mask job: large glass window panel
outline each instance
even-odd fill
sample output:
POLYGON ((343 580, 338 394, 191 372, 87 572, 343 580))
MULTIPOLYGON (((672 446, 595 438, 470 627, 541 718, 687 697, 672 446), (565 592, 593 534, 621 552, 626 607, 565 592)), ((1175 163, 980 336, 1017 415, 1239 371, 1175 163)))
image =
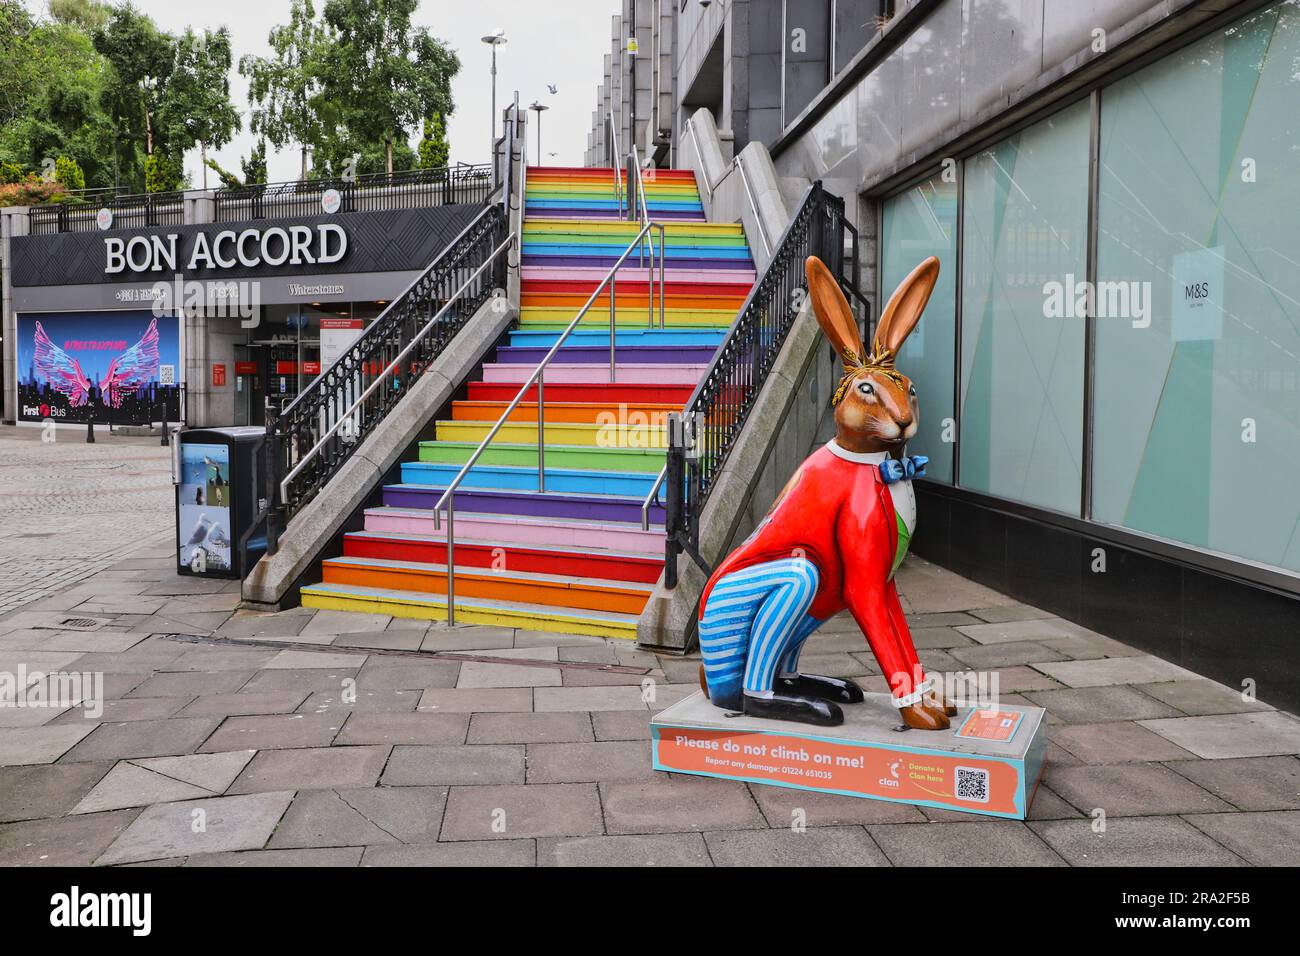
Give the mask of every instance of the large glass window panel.
POLYGON ((1102 91, 1098 256, 1099 282, 1133 284, 1150 295, 1147 315, 1098 317, 1095 354, 1093 509, 1094 519, 1300 572, 1300 283, 1300 174, 1296 144, 1300 142, 1300 5, 1289 1, 1264 9, 1102 91))
POLYGON ((912 379, 918 392, 920 419, 918 434, 909 442, 908 454, 923 454, 931 459, 926 476, 945 482, 952 482, 954 441, 955 299, 957 276, 956 238, 957 228, 957 189, 954 176, 946 183, 940 174, 887 201, 883 206, 882 276, 881 289, 887 298, 907 274, 929 255, 940 258, 939 279, 923 317, 901 350, 897 366, 912 379))
POLYGON ((1089 110, 1083 101, 971 158, 965 165, 961 337, 961 405, 958 472, 960 485, 1010 499, 1073 514, 1080 512, 1085 315, 1049 295, 1049 283, 1067 289, 1086 280, 1089 110))

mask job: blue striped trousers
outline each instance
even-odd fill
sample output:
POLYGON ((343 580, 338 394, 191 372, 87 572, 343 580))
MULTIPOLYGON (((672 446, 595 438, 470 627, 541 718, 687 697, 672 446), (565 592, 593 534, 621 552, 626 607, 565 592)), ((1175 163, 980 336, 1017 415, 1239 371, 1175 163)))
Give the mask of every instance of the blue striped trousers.
POLYGON ((742 694, 770 696, 777 673, 786 676, 795 674, 799 653, 805 640, 822 622, 807 614, 818 589, 819 573, 815 565, 805 558, 790 558, 753 565, 723 576, 710 592, 699 627, 701 651, 711 701, 720 707, 739 708, 742 694))

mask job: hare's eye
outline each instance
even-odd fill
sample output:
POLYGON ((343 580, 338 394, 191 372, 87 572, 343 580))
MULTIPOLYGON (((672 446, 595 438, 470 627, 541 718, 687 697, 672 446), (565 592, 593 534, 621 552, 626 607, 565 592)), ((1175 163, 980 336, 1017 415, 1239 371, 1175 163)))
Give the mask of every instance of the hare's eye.
POLYGON ((862 394, 867 396, 874 395, 875 393, 874 387, 869 383, 864 382, 864 383, 859 384, 858 389, 862 394))
POLYGON ((908 393, 910 397, 916 397, 916 390, 914 385, 910 385, 908 393))

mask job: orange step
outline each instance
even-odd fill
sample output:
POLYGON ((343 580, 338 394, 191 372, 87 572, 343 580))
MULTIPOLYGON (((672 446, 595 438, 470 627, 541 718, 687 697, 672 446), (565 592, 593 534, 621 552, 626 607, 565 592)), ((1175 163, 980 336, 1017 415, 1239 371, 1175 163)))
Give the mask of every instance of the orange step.
MULTIPOLYGON (((456 596, 630 614, 641 614, 654 586, 649 584, 518 572, 502 572, 458 566, 455 576, 456 596)), ((323 583, 433 594, 447 594, 447 573, 444 565, 354 558, 333 558, 322 562, 323 583)))

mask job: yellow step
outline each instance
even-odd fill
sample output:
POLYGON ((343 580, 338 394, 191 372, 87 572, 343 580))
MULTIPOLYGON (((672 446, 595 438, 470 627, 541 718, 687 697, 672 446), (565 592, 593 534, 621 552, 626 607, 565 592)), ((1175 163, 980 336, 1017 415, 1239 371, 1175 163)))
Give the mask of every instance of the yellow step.
MULTIPOLYGON (((632 424, 614 424, 610 425, 555 423, 548 422, 545 427, 546 444, 615 448, 645 448, 666 449, 666 427, 662 425, 632 424)), ((436 426, 436 440, 481 442, 495 423, 486 421, 437 421, 436 426)), ((495 437, 493 442, 535 444, 537 440, 537 424, 506 422, 495 437)))
MULTIPOLYGON (((456 620, 458 624, 474 624, 635 640, 637 617, 632 615, 535 606, 511 602, 456 598, 456 620)), ((313 585, 302 588, 301 601, 303 607, 364 613, 375 613, 410 619, 445 621, 447 616, 446 596, 355 586, 329 585, 313 585)))

